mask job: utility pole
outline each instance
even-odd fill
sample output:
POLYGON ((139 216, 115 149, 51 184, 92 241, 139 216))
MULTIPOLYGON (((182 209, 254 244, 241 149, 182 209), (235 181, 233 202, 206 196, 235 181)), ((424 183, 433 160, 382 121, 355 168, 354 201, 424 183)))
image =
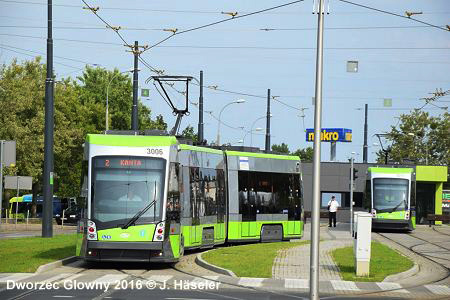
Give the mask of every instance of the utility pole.
POLYGON ((47 50, 47 64, 45 88, 45 118, 44 141, 44 161, 43 184, 43 192, 44 200, 43 207, 42 230, 42 237, 53 237, 53 228, 52 224, 53 218, 53 151, 54 117, 54 95, 53 64, 53 51, 52 28, 52 0, 48 0, 48 27, 47 50))
POLYGON ((354 161, 353 152, 351 157, 350 174, 350 232, 352 235, 353 231, 353 193, 354 175, 354 161))
POLYGON ((203 144, 204 136, 204 132, 203 113, 203 71, 200 71, 200 84, 199 103, 199 112, 198 131, 198 142, 201 144, 203 144))
POLYGON ((132 51, 134 55, 134 61, 133 82, 133 99, 132 114, 131 125, 131 129, 135 131, 138 130, 138 59, 140 52, 139 53, 139 48, 138 41, 135 41, 133 51, 132 51))
POLYGON ((266 127, 266 132, 265 147, 265 151, 266 153, 270 152, 271 143, 270 138, 270 120, 271 116, 270 109, 270 103, 271 91, 269 88, 267 91, 267 108, 266 127))
POLYGON ((320 227, 320 174, 321 152, 321 142, 320 137, 322 113, 322 81, 323 77, 322 73, 323 69, 323 37, 324 15, 324 0, 318 0, 318 19, 317 42, 316 67, 315 106, 314 123, 314 145, 313 168, 313 193, 311 219, 311 234, 310 257, 310 299, 315 300, 319 299, 319 257, 320 227))
POLYGON ((368 147, 367 143, 368 127, 368 104, 365 104, 365 115, 364 132, 364 136, 363 155, 363 163, 367 163, 368 161, 368 147))

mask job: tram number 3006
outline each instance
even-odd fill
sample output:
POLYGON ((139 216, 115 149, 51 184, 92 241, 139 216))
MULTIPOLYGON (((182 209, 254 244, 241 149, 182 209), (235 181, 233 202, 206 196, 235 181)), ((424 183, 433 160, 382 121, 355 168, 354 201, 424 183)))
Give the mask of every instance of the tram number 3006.
POLYGON ((147 154, 154 155, 163 155, 163 149, 153 148, 147 148, 146 150, 147 154))

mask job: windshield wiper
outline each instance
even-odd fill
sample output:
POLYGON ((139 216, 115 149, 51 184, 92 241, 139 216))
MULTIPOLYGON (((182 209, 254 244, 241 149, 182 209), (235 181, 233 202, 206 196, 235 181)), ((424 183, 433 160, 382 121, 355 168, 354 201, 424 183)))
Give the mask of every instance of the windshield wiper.
POLYGON ((156 202, 156 182, 155 180, 155 185, 153 199, 148 205, 138 212, 123 226, 122 225, 122 229, 126 229, 136 222, 140 217, 148 211, 156 202))
POLYGON ((391 213, 395 211, 396 211, 397 208, 403 203, 405 203, 405 201, 402 201, 398 203, 391 211, 391 213))

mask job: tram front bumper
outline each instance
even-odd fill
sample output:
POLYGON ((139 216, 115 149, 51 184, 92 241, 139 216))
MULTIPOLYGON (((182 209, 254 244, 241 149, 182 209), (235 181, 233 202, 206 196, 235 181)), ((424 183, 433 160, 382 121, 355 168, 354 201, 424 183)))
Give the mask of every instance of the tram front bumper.
POLYGON ((395 230, 411 230, 411 224, 410 220, 398 219, 381 219, 373 218, 372 221, 372 226, 374 229, 395 230))
POLYGON ((85 261, 112 261, 119 262, 117 261, 130 262, 162 262, 171 261, 164 257, 163 256, 163 242, 116 242, 92 241, 88 241, 85 256, 85 261))

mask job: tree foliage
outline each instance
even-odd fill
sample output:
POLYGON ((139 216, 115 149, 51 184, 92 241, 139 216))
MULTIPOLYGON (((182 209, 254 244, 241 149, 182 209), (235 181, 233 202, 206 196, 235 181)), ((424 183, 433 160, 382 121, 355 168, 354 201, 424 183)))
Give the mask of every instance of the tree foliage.
MULTIPOLYGON (((400 116, 399 127, 391 126, 386 138, 391 145, 384 145, 385 148, 389 147, 389 161, 396 163, 405 163, 410 162, 418 164, 439 165, 450 165, 450 115, 448 112, 436 117, 430 116, 428 112, 424 112, 419 110, 415 110, 408 114, 404 114, 400 116)), ((384 163, 384 153, 380 150, 377 154, 379 163, 384 163)))
POLYGON ((311 147, 306 147, 308 148, 299 149, 292 153, 292 155, 294 155, 299 156, 301 161, 304 162, 312 162, 313 160, 313 148, 311 147))
POLYGON ((198 140, 198 135, 199 134, 195 133, 193 126, 189 125, 182 131, 182 132, 181 136, 188 139, 192 140, 193 142, 197 142, 198 140))
POLYGON ((309 147, 301 149, 297 149, 296 151, 292 152, 290 152, 288 145, 284 143, 279 144, 281 145, 275 144, 272 145, 272 151, 278 153, 299 156, 302 162, 307 161, 309 162, 313 160, 313 148, 309 147))
MULTIPOLYGON (((99 68, 87 67, 77 82, 69 78, 55 83, 54 104, 54 171, 57 177, 58 187, 56 194, 62 197, 77 196, 79 192, 79 181, 83 151, 82 146, 87 133, 100 133, 105 129, 106 101, 106 88, 109 82, 109 101, 110 107, 109 114, 111 121, 110 129, 124 130, 130 128, 131 122, 132 92, 131 80, 129 76, 122 74, 117 70, 111 71, 99 68)), ((3 65, 0 70, 0 138, 6 140, 15 140, 17 145, 17 163, 16 168, 4 171, 11 173, 16 171, 18 175, 33 176, 33 195, 41 191, 44 155, 44 114, 46 67, 41 63, 40 58, 36 59, 19 63, 15 60, 8 66, 3 65)), ((154 121, 150 118, 151 110, 139 101, 139 129, 167 129, 167 125, 159 114, 154 121)))
POLYGON ((285 154, 289 154, 290 152, 288 145, 284 143, 279 144, 281 145, 275 144, 273 144, 272 147, 271 146, 273 152, 285 154))

